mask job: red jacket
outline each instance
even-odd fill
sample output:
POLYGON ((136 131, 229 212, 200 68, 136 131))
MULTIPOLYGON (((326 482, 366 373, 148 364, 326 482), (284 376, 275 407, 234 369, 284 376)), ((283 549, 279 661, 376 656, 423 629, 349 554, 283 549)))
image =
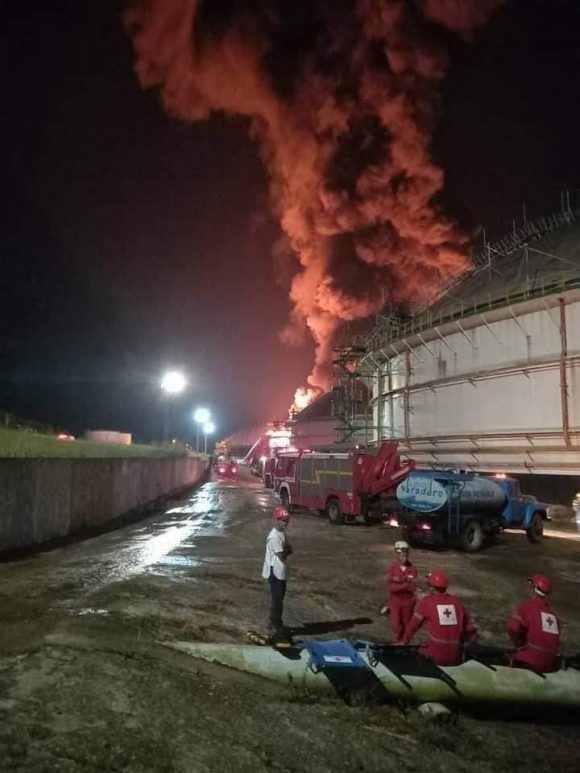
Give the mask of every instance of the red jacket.
POLYGON ((466 640, 474 641, 477 636, 477 630, 471 621, 459 597, 446 593, 434 592, 418 601, 413 616, 407 625, 401 644, 409 644, 416 632, 426 623, 428 639, 426 644, 419 651, 436 662, 438 665, 447 666, 459 664, 462 660, 461 645, 466 640))
POLYGON ((534 670, 540 672, 548 672, 556 670, 560 646, 559 622, 550 605, 546 599, 535 595, 520 604, 510 619, 507 626, 508 633, 514 645, 520 648, 513 658, 515 662, 525 664, 534 670))
POLYGON ((389 602, 409 602, 414 599, 417 586, 417 580, 418 574, 416 566, 409 561, 403 566, 398 560, 389 565, 387 576, 387 587, 389 594, 389 602))

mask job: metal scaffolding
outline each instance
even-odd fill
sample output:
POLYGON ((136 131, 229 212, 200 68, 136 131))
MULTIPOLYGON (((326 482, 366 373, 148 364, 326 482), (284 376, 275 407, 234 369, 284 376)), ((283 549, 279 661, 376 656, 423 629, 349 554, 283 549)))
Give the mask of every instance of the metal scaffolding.
POLYGON ((332 416, 338 420, 337 432, 341 443, 352 443, 353 439, 358 439, 367 444, 372 425, 372 409, 370 403, 371 392, 364 380, 371 375, 368 371, 364 373, 360 367, 361 361, 367 353, 367 336, 357 335, 352 338, 349 344, 335 347, 333 363, 336 374, 336 381, 333 387, 332 416))

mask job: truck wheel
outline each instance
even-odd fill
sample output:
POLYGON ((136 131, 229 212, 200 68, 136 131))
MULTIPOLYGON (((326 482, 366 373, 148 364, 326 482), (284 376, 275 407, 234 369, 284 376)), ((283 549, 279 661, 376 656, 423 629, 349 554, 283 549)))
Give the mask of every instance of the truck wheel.
POLYGON ((481 524, 478 520, 472 519, 467 522, 461 535, 461 548, 467 552, 477 552, 482 548, 484 541, 484 532, 481 524))
POLYGON ((345 520, 344 515, 342 512, 339 500, 335 498, 330 498, 327 504, 326 511, 329 520, 332 524, 336 525, 340 525, 344 524, 345 520))
POLYGON ((541 513, 537 512, 534 515, 526 532, 529 541, 533 543, 538 543, 542 541, 544 526, 544 520, 541 513))

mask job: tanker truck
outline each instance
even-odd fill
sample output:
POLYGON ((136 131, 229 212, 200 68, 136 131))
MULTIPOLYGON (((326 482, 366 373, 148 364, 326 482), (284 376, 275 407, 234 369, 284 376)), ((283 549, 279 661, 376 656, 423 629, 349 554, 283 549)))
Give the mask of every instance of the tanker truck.
POLYGON ((468 552, 477 552, 499 532, 506 528, 523 529, 532 543, 542 540, 544 521, 548 520, 548 507, 531 496, 523 495, 520 490, 518 481, 505 475, 483 476, 473 473, 448 470, 411 471, 397 487, 396 495, 402 509, 390 519, 390 524, 402 526, 410 543, 416 545, 426 544, 459 547, 468 552))

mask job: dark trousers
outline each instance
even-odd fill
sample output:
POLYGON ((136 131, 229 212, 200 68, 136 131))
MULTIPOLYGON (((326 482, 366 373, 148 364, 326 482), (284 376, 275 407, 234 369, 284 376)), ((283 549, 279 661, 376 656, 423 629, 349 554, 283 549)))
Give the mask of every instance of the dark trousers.
POLYGON ((271 596, 270 623, 270 628, 277 632, 283 630, 283 603, 286 592, 286 588, 287 584, 286 580, 281 580, 275 577, 272 568, 270 574, 269 581, 271 596))

